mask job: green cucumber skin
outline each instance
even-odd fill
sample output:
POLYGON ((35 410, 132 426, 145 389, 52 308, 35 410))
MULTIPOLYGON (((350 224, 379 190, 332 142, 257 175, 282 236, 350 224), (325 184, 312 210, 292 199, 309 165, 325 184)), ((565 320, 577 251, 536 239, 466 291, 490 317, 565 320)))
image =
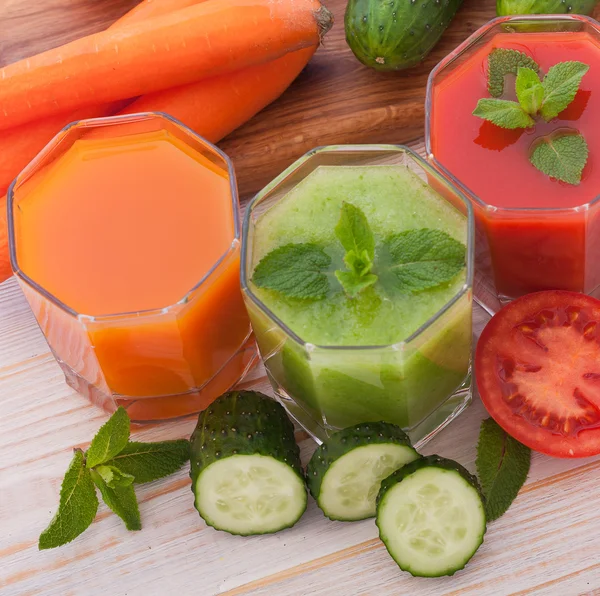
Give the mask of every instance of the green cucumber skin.
POLYGON ((596 5, 598 0, 497 0, 497 15, 502 16, 526 14, 572 14, 591 15, 596 5))
MULTIPOLYGON (((382 481, 381 487, 377 499, 377 506, 378 510, 384 500, 386 493, 397 484, 410 475, 423 468, 432 467, 444 469, 456 472, 476 490, 480 498, 485 510, 485 498, 479 483, 478 478, 467 471, 464 467, 455 461, 443 458, 437 455, 429 455, 421 458, 404 466, 382 481)), ((468 559, 462 567, 457 568, 451 571, 435 575, 430 575, 426 577, 432 577, 451 576, 465 567, 468 562, 468 559)), ((487 527, 485 526, 478 545, 476 551, 483 542, 487 527)), ((379 526, 379 518, 377 515, 376 522, 381 537, 385 530, 379 526)), ((402 570, 407 572, 416 577, 410 569, 405 569, 396 561, 395 561, 402 570)), ((417 577, 424 577, 422 574, 417 577)))
POLYGON ((382 71, 401 70, 413 67, 423 61, 436 44, 462 4, 463 0, 349 0, 345 15, 345 29, 347 42, 357 59, 367 66, 382 71))
POLYGON ((305 484, 305 479, 302 471, 299 448, 295 441, 293 425, 281 404, 261 393, 252 391, 232 391, 221 396, 199 415, 198 423, 191 437, 190 476, 192 480, 192 491, 195 496, 196 482, 201 472, 213 462, 235 455, 252 455, 257 454, 272 457, 290 466, 305 484))
POLYGON ((317 448, 313 454, 307 466, 306 477, 309 490, 314 499, 318 502, 322 482, 325 474, 331 465, 339 458, 347 454, 355 448, 367 445, 392 443, 403 445, 413 449, 410 439, 400 427, 389 423, 381 422, 373 422, 371 423, 362 423, 342 430, 335 433, 317 448))

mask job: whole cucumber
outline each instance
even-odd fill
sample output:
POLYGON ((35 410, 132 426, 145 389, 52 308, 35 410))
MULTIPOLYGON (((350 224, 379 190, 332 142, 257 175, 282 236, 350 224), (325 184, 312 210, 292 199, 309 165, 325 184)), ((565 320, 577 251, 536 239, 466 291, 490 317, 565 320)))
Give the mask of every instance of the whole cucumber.
POLYGON ((359 61, 372 68, 383 71, 407 69, 421 63, 436 44, 462 4, 463 0, 349 0, 345 15, 345 30, 347 43, 359 61))
POLYGON ((497 0, 497 15, 500 16, 526 14, 574 14, 591 15, 598 1, 599 0, 497 0))

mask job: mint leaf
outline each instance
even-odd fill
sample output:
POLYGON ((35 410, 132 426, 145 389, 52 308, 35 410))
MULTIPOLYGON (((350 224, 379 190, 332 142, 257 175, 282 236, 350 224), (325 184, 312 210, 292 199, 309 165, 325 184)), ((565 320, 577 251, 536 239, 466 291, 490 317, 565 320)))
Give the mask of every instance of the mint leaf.
POLYGON ((134 476, 134 483, 147 483, 165 477, 179 470, 190 458, 190 445, 188 440, 174 440, 154 443, 129 442, 117 456, 108 462, 110 466, 118 468, 124 474, 134 476))
POLYGON ((354 298, 363 290, 377 282, 378 278, 375 274, 369 274, 362 276, 358 275, 353 271, 344 271, 336 270, 335 275, 349 297, 354 298))
POLYGON ((486 516, 488 521, 494 521, 503 515, 511 505, 526 480, 530 468, 531 450, 517 441, 505 432, 491 417, 482 421, 477 449, 476 465, 479 478, 486 501, 486 516))
POLYGON ((344 257, 344 262, 350 271, 354 272, 359 276, 367 275, 371 270, 373 264, 372 259, 365 249, 360 256, 356 254, 354 250, 350 250, 344 257))
POLYGON ((491 122, 497 126, 508 129, 527 128, 534 126, 535 122, 528 113, 526 113, 519 103, 511 101, 498 99, 483 98, 479 100, 473 114, 478 117, 491 122))
POLYGON ((501 97, 504 91, 504 84, 505 76, 509 74, 517 75, 518 67, 525 67, 530 69, 537 73, 539 71, 539 67, 535 61, 525 53, 511 49, 497 48, 490 53, 488 57, 488 90, 491 96, 497 98, 501 97))
POLYGON ((405 231, 394 235, 387 239, 384 245, 389 253, 390 263, 389 271, 393 274, 397 288, 404 292, 413 293, 429 289, 450 281, 465 267, 465 246, 441 230, 425 228, 405 231))
POLYGON ((522 67, 518 68, 516 82, 516 93, 519 102, 524 111, 533 116, 537 114, 541 107, 544 97, 544 88, 537 73, 533 69, 522 67))
POLYGON ((125 409, 120 406, 116 411, 109 419, 99 430, 93 439, 86 453, 86 464, 88 469, 94 467, 107 461, 119 453, 127 443, 130 435, 130 420, 125 409))
POLYGON ((325 298, 329 290, 329 281, 324 271, 331 265, 331 259, 318 245, 307 244, 288 244, 272 251, 265 256, 255 268, 252 280, 256 286, 276 291, 289 297, 309 300, 313 300, 325 298))
POLYGON ((128 486, 134 482, 134 475, 123 473, 116 467, 109 465, 101 465, 94 468, 108 486, 112 488, 128 486))
POLYGON ((105 481, 97 469, 92 469, 91 474, 94 483, 99 489, 106 505, 125 522, 127 530, 141 530, 141 523, 138 505, 133 485, 120 486, 110 487, 105 481))
POLYGON ((549 121, 556 117, 573 101, 581 83, 583 77, 588 71, 590 67, 583 63, 575 61, 569 61, 557 64, 550 68, 543 81, 544 95, 544 99, 541 108, 541 114, 545 121, 549 121))
POLYGON ((366 217, 361 209, 347 202, 343 202, 341 210, 341 215, 335 230, 336 235, 342 244, 347 253, 354 252, 355 255, 364 255, 364 253, 371 262, 374 258, 375 244, 374 237, 366 217))
POLYGON ((582 135, 566 133, 558 136, 547 137, 540 140, 535 147, 530 158, 531 163, 539 170, 545 174, 560 181, 575 185, 580 183, 583 170, 587 161, 589 153, 587 143, 582 135))
POLYGON ((40 550, 54 548, 65 544, 73 540, 88 528, 94 520, 98 506, 98 501, 89 470, 85 466, 85 459, 82 450, 76 450, 72 460, 61 485, 59 507, 57 512, 47 528, 40 534, 38 546, 40 550))

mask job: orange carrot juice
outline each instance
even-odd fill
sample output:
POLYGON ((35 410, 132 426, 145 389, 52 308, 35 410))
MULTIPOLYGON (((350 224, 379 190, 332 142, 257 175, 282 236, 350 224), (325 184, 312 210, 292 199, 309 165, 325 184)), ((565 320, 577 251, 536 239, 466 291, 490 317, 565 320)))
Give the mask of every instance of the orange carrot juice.
POLYGON ((241 378, 254 358, 250 329, 239 288, 239 245, 237 196, 232 172, 227 158, 177 124, 159 115, 84 121, 63 132, 15 182, 11 198, 12 264, 52 349, 72 386, 109 409, 124 404, 133 420, 152 420, 170 418, 198 411, 241 378))

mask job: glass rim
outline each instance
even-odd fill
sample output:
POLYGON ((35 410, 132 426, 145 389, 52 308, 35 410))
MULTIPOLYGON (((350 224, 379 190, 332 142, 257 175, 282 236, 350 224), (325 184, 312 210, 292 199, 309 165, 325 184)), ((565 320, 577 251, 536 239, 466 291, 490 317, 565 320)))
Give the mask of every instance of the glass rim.
POLYGON ((585 203, 571 207, 501 207, 486 202, 439 162, 432 150, 431 141, 431 124, 433 109, 433 93, 434 81, 438 74, 474 45, 494 28, 507 23, 525 23, 532 22, 536 23, 567 22, 579 22, 584 23, 594 28, 600 33, 600 24, 594 19, 585 15, 571 14, 534 14, 530 15, 512 15, 497 17, 492 19, 480 27, 436 65, 429 74, 426 89, 425 116, 425 148, 428 161, 455 185, 459 187, 481 207, 489 211, 500 214, 525 213, 546 213, 551 214, 580 213, 594 207, 600 200, 600 193, 585 203))
POLYGON ((90 322, 103 322, 122 318, 154 316, 168 313, 186 304, 197 290, 207 283, 209 279, 235 251, 241 240, 240 209, 236 177, 232 161, 223 151, 196 133, 182 122, 166 113, 157 111, 76 120, 62 127, 23 169, 11 183, 7 192, 8 236, 10 262, 15 276, 33 288, 46 299, 73 317, 90 322), (13 207, 15 188, 33 175, 41 160, 47 157, 59 143, 63 141, 73 128, 96 128, 144 121, 153 119, 170 122, 221 158, 225 163, 228 171, 229 183, 234 224, 234 234, 230 246, 193 287, 185 293, 183 297, 173 304, 158 308, 96 315, 88 315, 76 311, 44 288, 22 271, 18 264, 13 216, 13 207))
POLYGON ((240 265, 240 280, 242 290, 261 312, 275 323, 291 339, 311 353, 317 350, 328 351, 341 350, 345 351, 378 350, 384 349, 401 351, 431 327, 463 297, 469 293, 473 287, 474 273, 475 224, 473 207, 462 191, 418 154, 407 146, 387 144, 332 145, 313 148, 295 161, 254 196, 247 206, 243 220, 240 265), (409 156, 420 167, 445 185, 450 187, 466 207, 467 243, 465 257, 465 282, 453 297, 405 339, 390 344, 368 345, 320 345, 305 341, 268 308, 252 290, 248 281, 247 271, 249 263, 248 246, 248 235, 251 216, 254 208, 266 194, 315 155, 326 153, 365 153, 383 151, 401 153, 409 156))

